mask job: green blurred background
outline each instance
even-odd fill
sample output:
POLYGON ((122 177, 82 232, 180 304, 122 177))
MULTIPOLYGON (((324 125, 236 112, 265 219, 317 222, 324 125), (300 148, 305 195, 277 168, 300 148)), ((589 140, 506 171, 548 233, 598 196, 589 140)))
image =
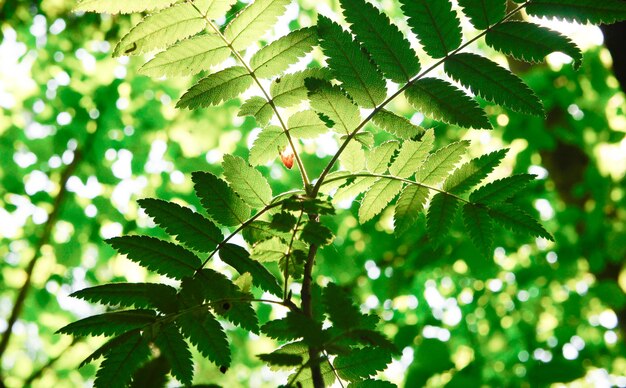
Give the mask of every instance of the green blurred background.
MULTIPOLYGON (((499 173, 534 172, 542 179, 520 203, 540 217, 557 242, 523 239, 502 229, 493 261, 486 261, 474 248, 457 219, 455 230, 442 246, 434 250, 428 242, 422 221, 402 237, 392 236, 391 212, 360 227, 352 208, 339 212, 339 217, 327 220, 339 238, 320 253, 317 282, 333 280, 352 289, 363 309, 381 315, 384 331, 403 352, 381 376, 404 386, 564 386, 576 382, 584 386, 626 386, 626 274, 622 268, 626 257, 625 199, 626 145, 626 103, 618 82, 611 72, 611 57, 599 28, 553 24, 586 49, 583 67, 575 72, 565 56, 553 53, 543 65, 509 64, 536 92, 546 105, 546 119, 515 114, 494 106, 486 107, 495 131, 466 131, 426 121, 422 124, 435 129, 440 146, 458 138, 473 139, 473 155, 508 146, 511 150, 499 173)), ((150 275, 103 243, 104 238, 135 232, 164 236, 138 207, 134 200, 150 196, 196 205, 189 173, 198 170, 220 171, 219 163, 225 152, 247 157, 250 142, 258 131, 254 119, 237 117, 238 99, 217 107, 194 112, 174 110, 175 102, 193 79, 153 80, 135 73, 141 61, 110 58, 112 46, 141 16, 72 14, 72 0, 5 0, 0 2, 0 251, 0 331, 4 336, 17 294, 27 280, 31 286, 7 347, 2 349, 1 374, 5 386, 80 387, 92 384, 96 366, 77 367, 81 360, 103 342, 103 338, 78 339, 53 334, 60 326, 102 310, 67 296, 80 288, 112 281, 145 281, 150 275)), ((275 342, 228 327, 234 352, 233 367, 224 375, 212 364, 197 364, 196 381, 243 387, 275 387, 283 377, 262 366, 254 355, 273 350, 275 342)), ((296 0, 283 21, 292 28, 310 24, 317 11, 327 14, 340 10, 332 0, 296 0)), ((304 144, 304 161, 313 176, 318 175, 336 144, 330 139, 304 144)), ((299 174, 277 164, 261 168, 270 176, 275 193, 299 186, 299 174)), ((401 100, 393 108, 416 121, 422 119, 401 100)), ((379 1, 392 17, 400 14, 394 1, 379 1)), ((277 314, 269 306, 260 306, 260 317, 267 320, 277 314)), ((505 59, 477 46, 504 64, 505 59)))

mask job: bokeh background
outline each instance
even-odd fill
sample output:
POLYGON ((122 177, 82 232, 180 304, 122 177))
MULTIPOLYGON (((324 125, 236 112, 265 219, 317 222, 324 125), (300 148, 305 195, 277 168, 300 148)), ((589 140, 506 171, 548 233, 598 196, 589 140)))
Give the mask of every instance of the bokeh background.
MULTIPOLYGON (((574 71, 568 57, 556 53, 541 64, 508 63, 536 92, 546 105, 546 119, 515 114, 498 107, 487 107, 494 131, 467 131, 427 121, 402 101, 396 101, 393 109, 437 132, 439 146, 460 138, 473 140, 473 156, 507 146, 510 153, 495 175, 530 171, 541 179, 519 203, 539 217, 557 241, 530 240, 501 230, 492 261, 479 256, 458 219, 453 234, 436 250, 429 243, 422 220, 410 232, 396 238, 392 233, 391 211, 360 227, 353 208, 347 203, 337 218, 328 221, 339 238, 320 253, 317 281, 333 280, 352 289, 363 310, 380 314, 384 331, 403 352, 381 376, 406 387, 431 386, 626 386, 626 271, 626 192, 626 104, 620 83, 612 73, 613 56, 603 43, 618 42, 626 37, 618 27, 604 34, 599 28, 543 21, 573 38, 585 51, 582 69, 574 71)), ((111 59, 112 46, 141 16, 117 16, 71 13, 72 0, 0 0, 0 311, 0 368, 2 384, 8 387, 80 387, 92 385, 96 366, 76 367, 104 338, 75 339, 54 332, 69 322, 103 310, 67 296, 73 291, 105 282, 160 280, 117 254, 102 240, 130 232, 164 236, 138 207, 134 200, 151 196, 196 206, 189 173, 200 169, 220 173, 219 163, 225 152, 247 157, 249 146, 259 130, 253 119, 237 117, 238 99, 218 107, 191 112, 174 109, 175 101, 194 79, 153 80, 136 74, 141 59, 111 59), (5 331, 14 320, 12 336, 5 331)), ((212 364, 197 364, 196 382, 213 382, 233 387, 273 387, 283 376, 267 369, 254 355, 273 350, 275 342, 228 327, 234 353, 233 367, 224 375, 212 364)), ((277 31, 311 24, 317 11, 327 14, 340 12, 333 0, 295 0, 277 31)), ((337 147, 331 136, 303 144, 304 162, 315 177, 337 147)), ((275 193, 299 186, 299 175, 276 164, 261 168, 270 177, 275 193)), ((375 1, 397 19, 401 14, 394 0, 375 1)), ((266 306, 259 306, 260 318, 267 320, 279 313, 266 306)), ((507 65, 506 60, 479 44, 474 48, 507 65)), ((616 73, 625 72, 616 57, 616 73)), ((465 33, 476 34, 466 22, 465 33)), ((379 141, 386 135, 374 132, 379 141)))

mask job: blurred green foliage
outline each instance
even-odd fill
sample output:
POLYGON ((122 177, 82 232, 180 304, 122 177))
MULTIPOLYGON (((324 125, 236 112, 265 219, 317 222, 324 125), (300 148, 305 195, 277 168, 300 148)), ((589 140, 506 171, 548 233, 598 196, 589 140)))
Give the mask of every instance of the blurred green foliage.
MULTIPOLYGON (((477 138, 475 154, 503 145, 511 146, 506 169, 537 174, 543 179, 531 195, 540 200, 519 199, 526 207, 535 209, 558 242, 528 241, 518 249, 520 237, 501 229, 494 260, 486 262, 465 235, 459 218, 453 234, 436 250, 427 241, 423 221, 401 237, 391 235, 390 214, 361 226, 356 222, 356 208, 330 220, 339 239, 319 253, 318 281, 332 280, 353 290, 365 309, 384 317, 384 331, 403 352, 383 375, 406 386, 541 386, 578 381, 591 385, 626 385, 626 303, 623 264, 626 254, 625 158, 626 108, 624 97, 608 68, 607 51, 598 46, 586 51, 581 69, 576 72, 568 65, 537 65, 524 70, 523 77, 542 99, 548 113, 545 120, 490 107, 488 113, 497 128, 488 134, 437 126, 438 139, 477 138)), ((70 293, 86 286, 118 280, 144 281, 147 274, 129 261, 116 256, 102 239, 133 231, 159 235, 145 214, 139 214, 135 199, 151 196, 199 205, 191 190, 190 172, 198 170, 214 171, 223 154, 248 155, 248 139, 256 125, 251 118, 236 118, 238 102, 194 112, 174 110, 174 102, 190 80, 155 81, 135 74, 136 64, 110 58, 111 46, 131 24, 130 16, 75 15, 69 12, 72 2, 64 0, 22 1, 0 1, 1 42, 0 47, 0 213, 0 331, 4 331, 16 296, 26 278, 25 267, 35 258, 32 286, 0 366, 5 386, 75 387, 88 385, 95 366, 76 367, 102 340, 76 341, 53 333, 71 321, 97 312, 92 306, 68 297, 70 293), (67 193, 59 197, 60 183, 66 179, 67 193)), ((262 367, 255 355, 273 350, 274 342, 232 329, 230 335, 234 352, 233 368, 225 375, 208 363, 196 366, 198 381, 218 381, 225 386, 274 386, 278 377, 262 367)), ((297 172, 267 167, 274 188, 282 191, 299 183, 297 172)), ((317 2, 299 1, 302 11, 291 27, 307 24, 317 2)), ((303 156, 315 177, 324 166, 315 167, 315 144, 308 145, 303 156)), ((261 318, 274 317, 270 306, 258 306, 261 318)), ((411 115, 410 109, 399 102, 393 108, 411 115)))

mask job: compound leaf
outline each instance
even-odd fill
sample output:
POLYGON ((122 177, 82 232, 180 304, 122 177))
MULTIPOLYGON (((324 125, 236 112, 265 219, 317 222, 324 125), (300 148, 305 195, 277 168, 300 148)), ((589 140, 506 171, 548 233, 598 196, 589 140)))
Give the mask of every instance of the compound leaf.
POLYGON ((436 120, 463 127, 480 129, 482 128, 491 129, 492 127, 484 112, 474 100, 453 85, 443 80, 435 78, 424 78, 417 81, 405 91, 405 95, 410 103, 417 109, 426 115, 436 120))
POLYGON ((187 276, 191 276, 201 264, 200 259, 194 254, 181 246, 155 238, 147 236, 134 236, 111 237, 107 242, 122 254, 127 255, 127 258, 150 270, 175 279, 181 279, 187 276))
POLYGON ((427 54, 434 58, 439 58, 443 57, 460 46, 462 40, 460 22, 452 8, 451 4, 449 0, 400 0, 401 6, 404 13, 408 18, 408 23, 412 30, 417 36, 427 54))
POLYGON ((233 190, 225 181, 208 172, 193 172, 192 177, 196 194, 212 219, 221 224, 227 226, 234 226, 239 225, 246 221, 250 215, 250 208, 246 204, 233 190))
POLYGON ((490 216, 486 209, 467 202, 463 207, 463 212, 462 210, 464 224, 467 231, 474 244, 484 256, 490 258, 493 254, 492 246, 493 244, 493 224, 490 216))
POLYGON ((254 208, 260 208, 268 205, 272 199, 272 191, 270 186, 265 177, 259 171, 252 167, 239 156, 224 155, 222 166, 224 170, 224 176, 234 191, 249 205, 254 208))
POLYGON ((179 381, 188 386, 192 384, 193 374, 193 366, 192 355, 184 338, 181 334, 179 330, 174 324, 170 324, 160 330, 155 340, 155 344, 159 347, 161 353, 169 363, 172 375, 179 381))
POLYGON ((396 203, 394 218, 394 227, 396 232, 400 234, 408 230, 416 221, 420 213, 424 208, 425 203, 430 193, 429 189, 421 186, 413 185, 407 185, 402 191, 396 203))
POLYGON ((478 203, 491 204, 503 202, 517 194, 527 186, 530 182, 534 180, 534 175, 526 174, 518 174, 491 182, 472 192, 469 198, 471 202, 478 203))
POLYGON ((441 242, 448 233, 453 222, 459 203, 457 199, 444 193, 438 193, 432 198, 427 215, 427 231, 433 242, 437 245, 441 242))
POLYGON ((426 185, 433 185, 441 182, 447 177, 454 168, 455 165, 459 162, 469 145, 469 141, 458 141, 438 150, 430 155, 419 169, 416 175, 416 180, 426 185))
POLYGON ((224 238, 219 228, 211 221, 200 214, 178 204, 157 199, 142 199, 137 202, 143 208, 149 216, 153 217, 155 222, 178 240, 190 248, 200 252, 210 253, 224 238))
POLYGON ((319 16, 317 26, 320 39, 320 45, 328 59, 328 65, 338 80, 342 82, 342 86, 355 100, 357 104, 366 108, 374 108, 385 99, 387 93, 385 80, 362 50, 357 42, 353 40, 352 36, 340 26, 324 16, 319 16))
POLYGON ((403 184, 403 182, 393 179, 388 179, 384 178, 377 181, 367 192, 362 199, 358 214, 360 224, 361 223, 365 223, 380 213, 396 196, 401 191, 403 184))
POLYGON ((101 364, 96 376, 94 383, 95 387, 101 387, 122 388, 127 386, 131 379, 133 372, 139 368, 151 354, 150 347, 139 331, 136 331, 116 343, 114 347, 111 347, 105 355, 105 359, 101 364))
POLYGON ((347 22, 351 24, 351 29, 386 77, 397 83, 405 83, 418 73, 420 69, 420 64, 416 54, 411 48, 409 42, 394 24, 392 24, 388 17, 373 5, 363 0, 341 0, 340 2, 347 22))
POLYGON ((542 103, 533 92, 519 77, 492 61, 479 55, 468 53, 461 53, 449 57, 444 66, 445 72, 468 89, 488 100, 516 111, 537 115, 544 114, 542 103))
POLYGON ((489 215, 497 222, 515 232, 528 234, 535 237, 541 237, 550 241, 554 241, 553 236, 542 227, 536 220, 521 209, 510 203, 500 203, 496 206, 489 208, 489 215))
POLYGON ((164 284, 148 283, 112 283, 83 289, 70 294, 70 296, 85 300, 94 303, 99 303, 111 306, 115 306, 145 308, 156 308, 160 310, 170 310, 171 306, 176 304, 176 288, 164 284))
POLYGON ((186 108, 193 109, 217 105, 224 101, 237 97, 248 89, 252 85, 253 79, 245 68, 240 66, 233 66, 210 75, 201 80, 187 91, 176 104, 176 108, 186 108))
POLYGON ((500 163, 506 155, 507 150, 503 149, 473 159, 464 164, 453 172, 446 180, 443 186, 443 190, 455 194, 462 194, 478 184, 492 172, 500 163))
POLYGON ((100 336, 98 335, 112 336, 122 334, 131 330, 141 328, 154 322, 157 314, 152 310, 139 309, 135 310, 128 310, 101 314, 88 317, 69 324, 58 330, 57 333, 68 334, 76 336, 100 336))
POLYGON ((422 137, 421 141, 414 141, 408 140, 403 142, 402 147, 398 155, 389 168, 389 172, 393 175, 402 178, 407 178, 415 174, 419 167, 427 158, 434 143, 434 136, 433 131, 429 131, 422 137))
POLYGON ((229 366, 231 361, 229 345, 225 334, 222 327, 213 314, 212 315, 207 309, 202 310, 195 310, 177 317, 176 322, 179 326, 183 335, 193 343, 201 354, 219 366, 229 366))

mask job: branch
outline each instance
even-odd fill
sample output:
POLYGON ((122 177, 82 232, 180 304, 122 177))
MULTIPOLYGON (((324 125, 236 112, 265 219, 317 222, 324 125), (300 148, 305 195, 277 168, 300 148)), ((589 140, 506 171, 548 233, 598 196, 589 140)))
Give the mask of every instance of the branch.
POLYGON ((310 187, 310 181, 301 159, 287 126, 281 116, 276 105, 257 77, 252 69, 239 53, 207 16, 203 14, 191 0, 186 1, 204 18, 208 25, 222 40, 228 47, 237 59, 248 72, 263 94, 267 102, 275 113, 290 145, 293 151, 295 159, 301 174, 301 177, 305 187, 310 187))
POLYGON ((510 19, 513 15, 525 8, 532 0, 528 0, 510 12, 501 20, 480 33, 476 36, 463 44, 455 50, 448 54, 420 73, 410 80, 384 101, 371 112, 346 138, 319 177, 312 191, 314 197, 316 196, 325 178, 330 172, 332 168, 349 143, 364 126, 381 110, 392 101, 416 82, 441 65, 451 57, 462 51, 470 45, 485 35, 495 27, 510 19))

